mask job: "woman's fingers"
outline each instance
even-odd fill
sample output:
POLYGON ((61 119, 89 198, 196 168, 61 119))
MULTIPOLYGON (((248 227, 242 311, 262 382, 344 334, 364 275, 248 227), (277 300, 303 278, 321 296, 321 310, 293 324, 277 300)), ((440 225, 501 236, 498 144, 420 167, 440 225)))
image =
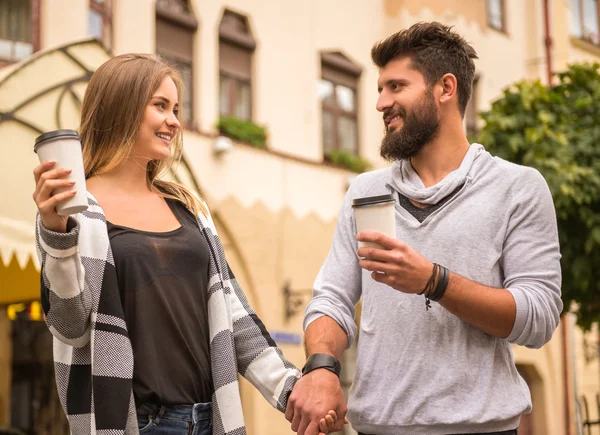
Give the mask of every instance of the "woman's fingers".
POLYGON ((37 182, 36 187, 37 191, 41 190, 44 183, 49 180, 56 179, 62 179, 67 177, 72 171, 70 169, 58 168, 53 169, 42 172, 37 182))
POLYGON ((319 427, 320 435, 323 434, 328 434, 328 429, 327 424, 325 418, 322 418, 319 422, 319 427))
POLYGON ((75 185, 75 181, 66 179, 53 179, 51 180, 47 180, 41 188, 38 194, 40 199, 42 201, 50 197, 55 189, 63 187, 71 187, 75 185))
POLYGON ((74 196, 77 192, 76 190, 74 191, 69 191, 54 195, 45 201, 38 205, 41 214, 45 214, 56 213, 55 209, 57 205, 61 202, 66 200, 74 196))
POLYGON ((33 171, 36 186, 38 184, 41 174, 51 169, 56 163, 55 161, 49 160, 41 163, 37 166, 35 167, 33 171))
POLYGON ((334 430, 335 430, 335 424, 337 420, 337 415, 334 410, 330 410, 326 416, 319 421, 319 429, 321 433, 327 434, 334 430))

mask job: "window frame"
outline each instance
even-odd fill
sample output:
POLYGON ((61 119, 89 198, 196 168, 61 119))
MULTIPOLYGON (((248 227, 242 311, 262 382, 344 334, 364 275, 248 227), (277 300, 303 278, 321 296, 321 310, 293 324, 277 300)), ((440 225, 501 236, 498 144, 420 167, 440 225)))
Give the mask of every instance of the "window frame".
POLYGON ((219 116, 234 116, 246 120, 253 120, 252 99, 252 79, 240 76, 220 69, 219 74, 219 116), (250 90, 250 94, 248 112, 248 119, 239 116, 236 112, 237 100, 237 93, 241 83, 247 85, 250 90), (224 77, 229 81, 228 98, 225 114, 223 112, 221 102, 221 86, 224 77))
MULTIPOLYGON (((236 112, 238 90, 242 87, 240 84, 247 85, 249 92, 249 100, 247 110, 249 117, 245 120, 252 121, 254 117, 254 57, 256 45, 247 16, 225 9, 219 24, 219 46, 218 50, 219 56, 219 116, 233 116, 242 119, 236 112), (224 62, 225 55, 232 56, 235 51, 243 52, 249 59, 247 69, 242 66, 236 71, 236 67, 232 67, 224 62), (225 109, 225 111, 222 106, 221 89, 224 77, 229 81, 228 98, 225 109), (235 29, 229 26, 225 25, 228 14, 243 22, 244 29, 235 29)), ((244 56, 238 56, 240 59, 244 56)))
POLYGON ((94 11, 99 14, 102 18, 101 34, 100 39, 101 41, 106 47, 111 48, 113 39, 113 33, 111 0, 103 0, 101 4, 95 0, 89 0, 89 9, 94 11))
POLYGON ((320 80, 326 81, 332 84, 332 91, 331 102, 324 99, 320 101, 321 119, 321 139, 324 158, 327 159, 327 153, 346 150, 358 156, 360 155, 360 139, 359 106, 360 98, 359 93, 360 77, 362 70, 359 66, 353 63, 340 53, 321 53, 321 75, 320 80), (339 122, 341 118, 347 118, 354 122, 355 129, 354 134, 356 138, 353 151, 342 147, 339 131, 339 122), (354 111, 348 111, 339 105, 337 97, 337 86, 343 86, 352 90, 354 99, 353 103, 354 111), (326 150, 325 135, 325 127, 323 121, 325 112, 329 113, 333 118, 333 146, 326 150))
POLYGON ((487 0, 486 2, 487 22, 488 26, 493 29, 499 31, 503 33, 507 33, 506 5, 506 0, 487 0), (496 1, 500 2, 501 16, 501 24, 499 28, 495 23, 492 22, 491 18, 490 1, 496 1))
MULTIPOLYGON (((176 69, 180 71, 179 65, 184 65, 189 68, 190 72, 190 90, 189 88, 190 101, 185 101, 185 105, 190 107, 188 110, 184 110, 183 113, 185 118, 181 120, 184 128, 193 130, 196 129, 195 91, 196 87, 194 53, 195 55, 195 39, 198 23, 188 2, 186 2, 188 11, 183 13, 168 8, 162 7, 160 3, 156 3, 155 10, 155 51, 161 58, 176 69), (184 37, 191 37, 191 51, 189 54, 189 58, 185 58, 181 55, 168 49, 162 48, 158 42, 158 34, 157 30, 159 21, 163 21, 166 25, 175 27, 191 34, 184 37)), ((182 73, 182 78, 185 86, 185 78, 182 73)), ((185 89, 183 94, 186 94, 185 89)))
MULTIPOLYGON (((32 49, 32 54, 40 50, 40 42, 41 38, 40 25, 40 14, 41 0, 27 0, 30 1, 31 17, 31 32, 30 41, 24 41, 13 39, 3 39, 7 41, 18 42, 30 42, 32 49)), ((20 61, 24 59, 5 57, 0 56, 0 68, 20 61)))
POLYGON ((593 45, 599 48, 600 44, 600 1, 596 0, 596 30, 595 34, 596 38, 595 42, 592 37, 586 35, 585 29, 584 0, 574 0, 578 9, 580 33, 579 35, 575 35, 575 31, 571 33, 577 38, 585 42, 593 45))

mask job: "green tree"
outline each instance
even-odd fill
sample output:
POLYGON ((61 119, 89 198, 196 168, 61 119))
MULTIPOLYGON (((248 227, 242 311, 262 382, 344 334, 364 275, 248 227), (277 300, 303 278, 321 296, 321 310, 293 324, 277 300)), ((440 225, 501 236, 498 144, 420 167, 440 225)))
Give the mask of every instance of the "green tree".
POLYGON ((570 65, 567 71, 556 74, 559 83, 548 87, 537 81, 522 81, 506 89, 502 97, 493 103, 490 110, 481 114, 485 124, 477 138, 491 153, 510 161, 537 168, 548 182, 556 207, 562 256, 563 298, 564 304, 577 314, 579 325, 587 329, 595 322, 600 321, 600 76, 599 71, 600 63, 570 65))

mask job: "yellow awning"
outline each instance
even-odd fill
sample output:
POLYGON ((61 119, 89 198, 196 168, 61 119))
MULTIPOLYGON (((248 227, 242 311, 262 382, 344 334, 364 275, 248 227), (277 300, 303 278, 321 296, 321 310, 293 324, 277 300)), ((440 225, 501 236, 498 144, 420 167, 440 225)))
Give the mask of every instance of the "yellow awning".
POLYGON ((0 305, 16 302, 34 300, 39 297, 39 267, 35 247, 35 220, 36 208, 31 196, 35 188, 32 170, 38 163, 37 155, 33 151, 34 140, 41 133, 57 129, 78 129, 80 105, 90 76, 97 67, 111 57, 100 42, 94 39, 86 39, 39 52, 21 62, 0 71, 0 153, 3 157, 0 161, 0 305))

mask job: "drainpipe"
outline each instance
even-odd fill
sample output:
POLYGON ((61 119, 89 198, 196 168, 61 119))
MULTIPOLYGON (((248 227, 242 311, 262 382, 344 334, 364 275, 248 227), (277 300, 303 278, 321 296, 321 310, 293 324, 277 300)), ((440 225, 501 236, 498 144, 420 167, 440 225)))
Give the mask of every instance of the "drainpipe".
POLYGON ((552 70, 552 41, 550 29, 550 13, 549 0, 543 0, 544 18, 544 38, 546 61, 547 75, 548 85, 552 84, 553 71, 552 70))
MULTIPOLYGON (((566 434, 571 435, 571 388, 569 380, 569 349, 568 318, 568 314, 564 314, 561 319, 562 346, 563 372, 565 393, 564 397, 565 401, 565 418, 566 434)), ((552 41, 550 27, 550 11, 549 0, 542 0, 543 4, 544 26, 544 39, 547 75, 548 86, 552 85, 553 72, 552 67, 552 41)))

